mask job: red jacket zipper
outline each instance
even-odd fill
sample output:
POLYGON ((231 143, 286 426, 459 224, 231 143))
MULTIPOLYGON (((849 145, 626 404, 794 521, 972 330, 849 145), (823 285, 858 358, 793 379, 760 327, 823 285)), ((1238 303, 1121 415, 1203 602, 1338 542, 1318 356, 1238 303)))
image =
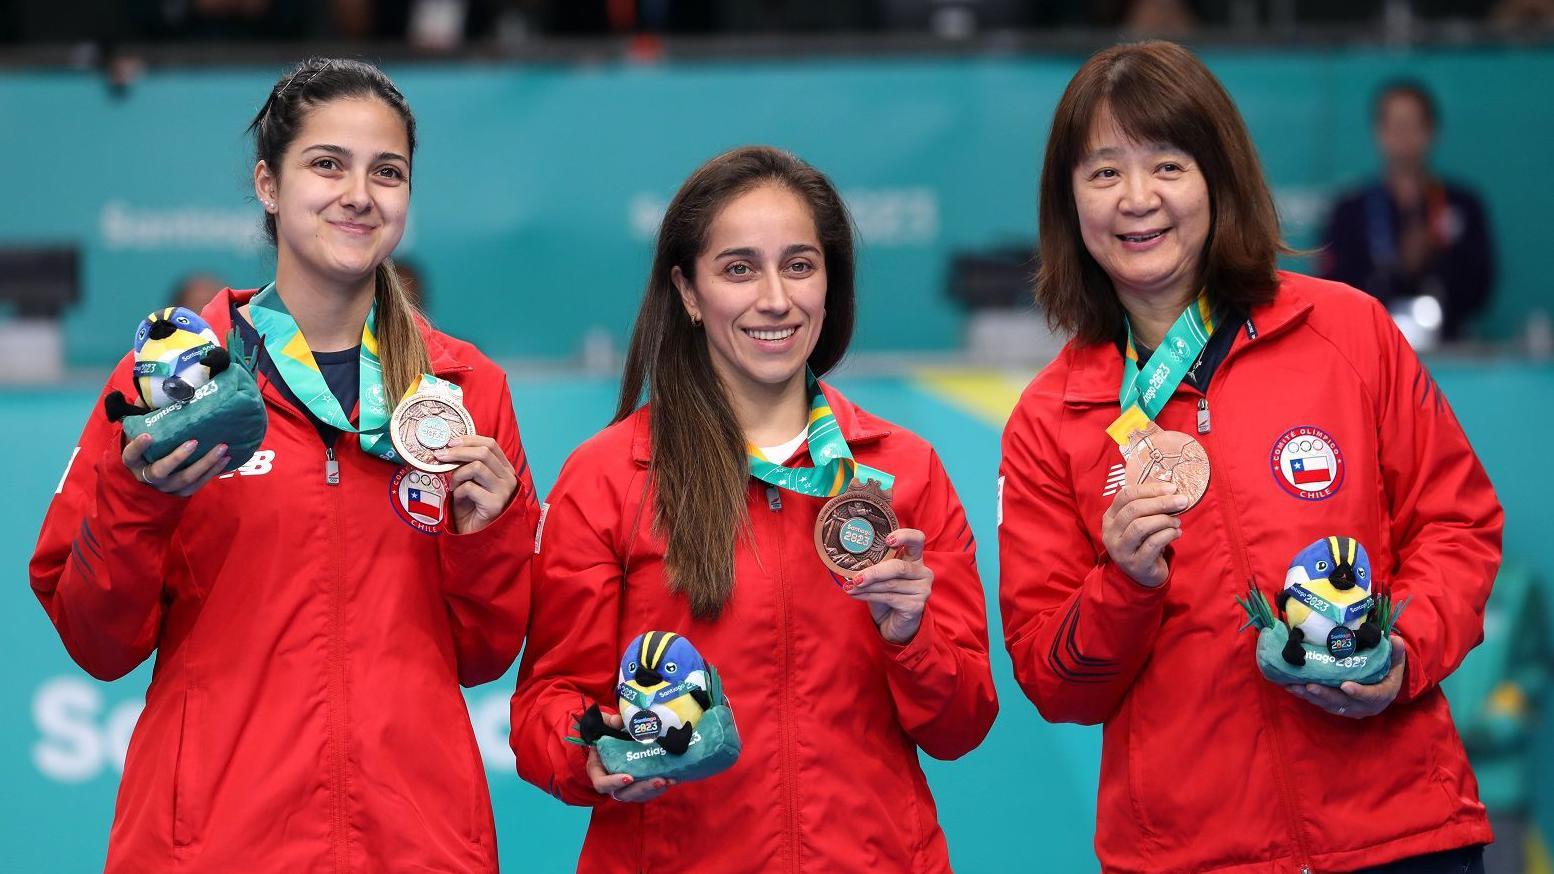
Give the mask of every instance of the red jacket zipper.
MULTIPOLYGON (((1285 766, 1286 760, 1282 734, 1276 720, 1269 714, 1271 689, 1264 689, 1259 697, 1264 720, 1269 729, 1277 762, 1273 770, 1280 789, 1281 802, 1287 821, 1291 823, 1297 858, 1303 874, 1310 871, 1310 851, 1305 830, 1298 817, 1299 803, 1286 777, 1285 766)), ((1251 572, 1234 497, 1228 481, 1222 476, 1218 481, 1216 501, 1232 546, 1232 559, 1236 566, 1237 578, 1247 580, 1249 585, 1257 585, 1251 572)), ((1218 387, 1222 387, 1228 375, 1228 363, 1238 349, 1233 345, 1215 372, 1218 381, 1211 380, 1207 390, 1199 396, 1196 413, 1196 429, 1211 461, 1216 457, 1211 427, 1209 395, 1218 387)))
MULTIPOLYGON (((332 590, 330 645, 331 676, 329 682, 331 703, 330 744, 334 753, 332 772, 334 787, 334 813, 332 827, 332 837, 335 847, 335 871, 339 874, 350 872, 348 825, 348 776, 347 724, 349 715, 344 632, 345 618, 345 566, 342 503, 341 491, 330 488, 334 514, 333 523, 336 559, 335 578, 332 590)), ((339 483, 339 466, 332 446, 326 442, 326 483, 331 486, 339 483)))
POLYGON ((783 545, 786 535, 780 495, 774 485, 767 488, 768 507, 776 533, 773 539, 779 595, 779 645, 781 652, 781 671, 779 685, 782 690, 781 715, 780 720, 782 743, 783 778, 790 851, 791 870, 797 873, 800 869, 799 853, 800 845, 795 782, 793 772, 794 755, 793 750, 792 708, 788 693, 792 676, 790 597, 785 565, 783 545))

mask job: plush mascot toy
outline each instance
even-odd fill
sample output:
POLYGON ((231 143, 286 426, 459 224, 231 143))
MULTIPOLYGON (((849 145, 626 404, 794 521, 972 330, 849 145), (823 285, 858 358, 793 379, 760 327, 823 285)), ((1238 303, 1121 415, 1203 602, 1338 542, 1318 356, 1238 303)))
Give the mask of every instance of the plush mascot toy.
POLYGON ((1331 536, 1309 546, 1297 555, 1287 573, 1284 588, 1277 600, 1290 631, 1281 655, 1289 665, 1299 667, 1305 665, 1305 650, 1302 645, 1308 639, 1323 646, 1335 658, 1345 657, 1357 651, 1374 648, 1381 640, 1380 626, 1370 618, 1375 603, 1371 595, 1371 565, 1364 548, 1354 538, 1331 536))
POLYGON ((577 717, 578 738, 567 738, 573 742, 596 747, 607 770, 613 773, 626 772, 638 778, 667 777, 679 780, 703 779, 731 766, 740 752, 739 739, 716 672, 688 640, 672 632, 649 631, 632 640, 619 663, 616 692, 623 729, 610 728, 596 704, 577 717))
POLYGON ((1388 638, 1406 602, 1395 609, 1388 594, 1373 595, 1375 582, 1368 554, 1355 538, 1331 535, 1309 545, 1298 553, 1286 573, 1285 584, 1276 601, 1284 621, 1278 621, 1263 594, 1254 587, 1238 602, 1248 615, 1246 626, 1259 628, 1257 652, 1260 669, 1267 678, 1283 684, 1316 683, 1337 687, 1348 680, 1368 684, 1380 681, 1390 667, 1391 644, 1388 638))
MULTIPOLYGON (((145 456, 153 461, 166 456, 184 442, 194 438, 200 444, 183 466, 194 463, 219 441, 229 444, 228 470, 234 470, 248 460, 267 432, 267 417, 252 371, 254 359, 247 355, 234 368, 231 352, 221 346, 213 330, 197 313, 178 306, 153 312, 141 322, 135 334, 133 371, 139 403, 131 403, 122 392, 112 391, 104 398, 104 412, 111 421, 124 423, 126 440, 148 432, 154 439, 145 456)), ((238 349, 235 331, 228 342, 238 349)))

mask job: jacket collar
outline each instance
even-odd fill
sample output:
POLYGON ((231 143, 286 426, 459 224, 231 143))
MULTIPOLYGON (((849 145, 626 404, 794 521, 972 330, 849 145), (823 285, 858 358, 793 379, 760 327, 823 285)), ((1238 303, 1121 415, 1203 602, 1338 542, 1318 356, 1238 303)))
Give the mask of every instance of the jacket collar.
MULTIPOLYGON (((853 404, 833 386, 822 380, 820 384, 821 390, 832 410, 844 438, 851 447, 871 443, 888 436, 891 432, 885 423, 853 404)), ((652 454, 649 406, 644 404, 632 415, 633 438, 632 443, 633 459, 644 466, 650 462, 652 454)))
MULTIPOLYGON (((472 370, 474 365, 461 359, 440 332, 435 331, 424 319, 418 319, 417 324, 427 348, 433 374, 439 377, 454 373, 472 370)), ((223 342, 233 326, 231 311, 233 304, 239 306, 246 305, 260 289, 235 290, 228 288, 221 291, 201 312, 202 317, 223 342)))
MULTIPOLYGON (((1078 404, 1117 403, 1122 372, 1120 355, 1114 342, 1106 341, 1082 345, 1071 342, 1062 353, 1068 360, 1068 377, 1063 396, 1065 402, 1078 404)), ((1251 343, 1265 342, 1267 338, 1302 320, 1312 307, 1311 301, 1285 271, 1279 271, 1280 285, 1272 300, 1253 309, 1249 319, 1254 329, 1248 332, 1245 322, 1221 327, 1240 332, 1227 356, 1238 354, 1237 350, 1251 343)))

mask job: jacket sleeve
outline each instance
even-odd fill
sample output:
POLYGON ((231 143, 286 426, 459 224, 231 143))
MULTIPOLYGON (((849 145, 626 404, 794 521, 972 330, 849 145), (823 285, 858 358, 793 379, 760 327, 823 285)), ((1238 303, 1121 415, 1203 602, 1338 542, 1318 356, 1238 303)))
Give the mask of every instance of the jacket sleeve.
POLYGON ((121 462, 123 426, 108 421, 102 410, 102 398, 116 386, 129 386, 129 358, 117 367, 94 407, 47 512, 29 568, 30 583, 72 658, 91 675, 105 681, 122 677, 146 659, 156 647, 161 621, 164 571, 172 538, 187 501, 158 491, 137 480, 121 462))
POLYGON ((1483 613, 1500 561, 1504 515, 1489 479, 1438 386, 1381 306, 1372 304, 1371 311, 1380 351, 1381 379, 1377 396, 1382 480, 1390 516, 1391 538, 1397 561, 1390 586, 1394 599, 1410 599, 1397 629, 1406 642, 1406 667, 1401 699, 1410 700, 1424 694, 1452 672, 1483 638, 1483 613))
POLYGON ((443 596, 453 632, 459 682, 468 688, 500 678, 517 658, 528 623, 531 559, 537 507, 530 469, 520 439, 510 393, 504 378, 492 436, 515 469, 518 480, 517 490, 504 512, 484 528, 471 534, 457 534, 448 529, 439 539, 443 596))
POLYGON ((997 714, 998 705, 990 669, 985 597, 975 558, 975 540, 961 503, 936 453, 931 455, 926 491, 920 501, 926 518, 912 520, 925 527, 924 563, 934 574, 933 585, 917 635, 903 646, 881 641, 887 653, 887 680, 902 727, 923 751, 936 759, 955 759, 974 749, 984 739, 997 714))
POLYGON ((591 705, 598 702, 613 710, 614 667, 620 658, 617 615, 625 575, 617 537, 622 514, 619 502, 610 497, 598 472, 574 456, 563 469, 545 507, 535 563, 531 629, 511 708, 511 743, 520 777, 570 805, 597 805, 610 800, 595 791, 585 769, 587 748, 564 740, 577 734, 572 724, 591 705))
POLYGON ((1115 566, 1090 534, 1079 512, 1070 481, 1059 466, 1063 454, 1045 428, 1057 429, 1057 411, 1038 422, 1033 392, 1027 392, 1005 428, 1000 476, 1000 597, 1005 637, 1017 681, 1045 719, 1054 722, 1101 723, 1115 711, 1152 648, 1159 631, 1170 579, 1154 590, 1140 585, 1115 566))

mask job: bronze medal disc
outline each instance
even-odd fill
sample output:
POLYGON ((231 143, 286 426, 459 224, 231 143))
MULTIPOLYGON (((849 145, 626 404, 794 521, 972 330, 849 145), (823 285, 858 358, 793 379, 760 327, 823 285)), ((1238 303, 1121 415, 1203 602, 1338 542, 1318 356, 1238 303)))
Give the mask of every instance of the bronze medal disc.
POLYGON ((437 450, 447 447, 452 438, 473 435, 475 431, 472 419, 467 411, 453 398, 439 394, 417 392, 400 403, 391 416, 389 428, 394 448, 409 465, 426 472, 439 473, 454 469, 458 465, 437 461, 433 453, 437 450))
POLYGON ((845 578, 850 578, 883 560, 888 552, 886 537, 899 526, 892 508, 890 493, 874 481, 861 482, 855 479, 845 490, 824 505, 817 517, 815 531, 816 548, 827 567, 845 578))
POLYGON ((1211 471, 1209 459, 1201 443, 1193 437, 1185 433, 1161 430, 1153 424, 1145 431, 1135 432, 1129 446, 1123 452, 1126 462, 1127 483, 1136 486, 1150 481, 1174 483, 1177 487, 1177 494, 1189 498, 1189 504, 1180 513, 1192 508, 1201 500, 1208 487, 1211 471))

